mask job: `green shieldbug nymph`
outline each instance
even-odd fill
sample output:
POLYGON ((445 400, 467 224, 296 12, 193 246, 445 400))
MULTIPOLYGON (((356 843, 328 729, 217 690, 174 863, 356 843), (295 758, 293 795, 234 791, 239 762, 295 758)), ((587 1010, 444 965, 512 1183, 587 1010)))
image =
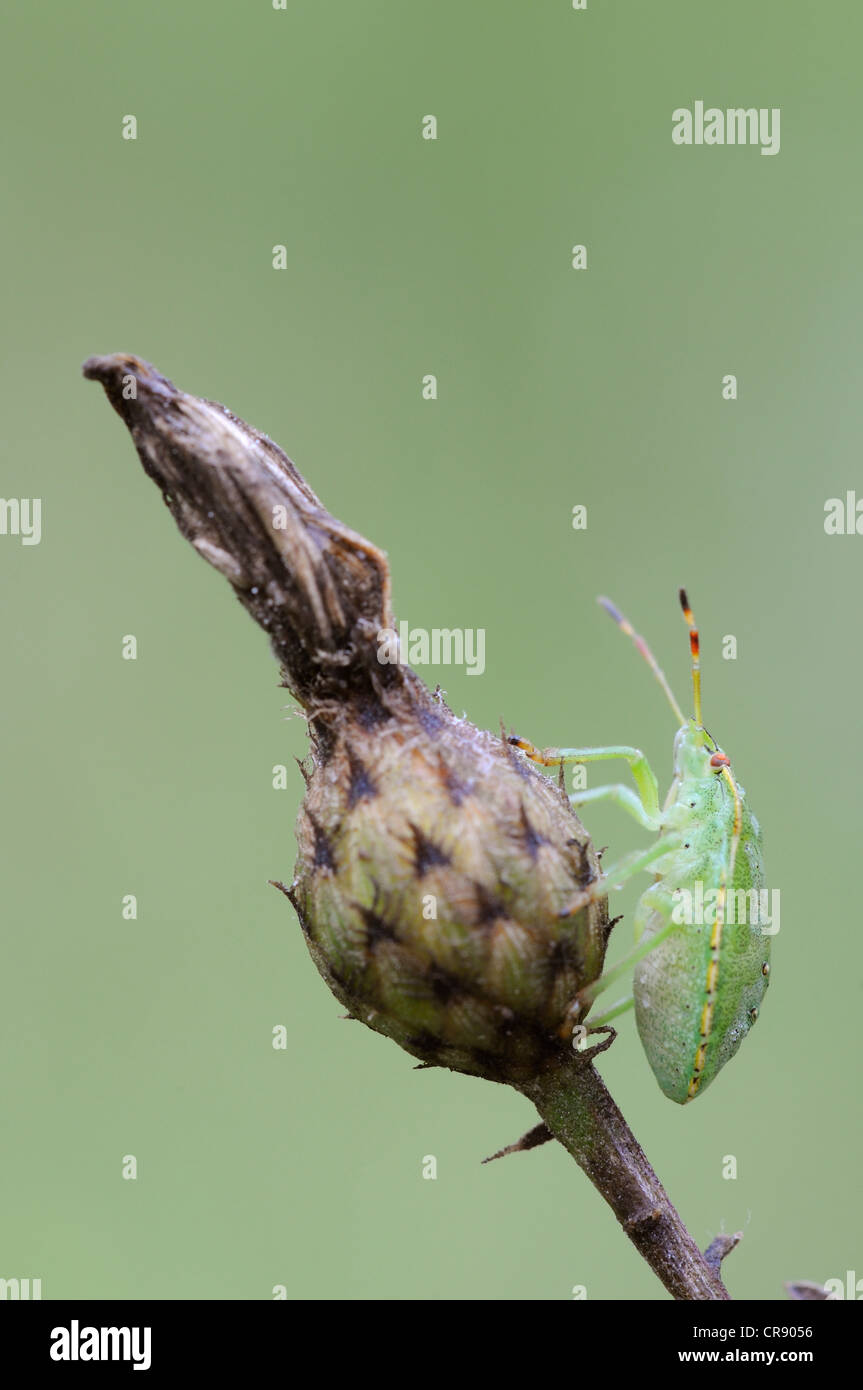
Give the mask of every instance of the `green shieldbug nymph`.
POLYGON ((627 856, 605 873, 592 892, 597 896, 619 887, 640 870, 649 869, 655 880, 639 900, 635 915, 636 949, 575 1000, 572 1015, 574 1025, 599 993, 634 966, 633 994, 590 1023, 593 1028, 634 1005, 639 1036, 662 1092, 682 1105, 701 1093, 734 1054, 756 1020, 769 979, 769 951, 760 829, 727 757, 702 724, 699 637, 684 590, 679 596, 690 634, 695 717, 686 719, 649 647, 609 599, 598 600, 638 648, 662 686, 680 724, 674 743, 674 774, 668 796, 660 808, 657 779, 641 750, 626 746, 540 750, 524 739, 509 740, 543 767, 621 758, 629 763, 638 792, 617 784, 574 794, 570 799, 577 808, 602 798, 616 802, 659 837, 650 848, 627 856))

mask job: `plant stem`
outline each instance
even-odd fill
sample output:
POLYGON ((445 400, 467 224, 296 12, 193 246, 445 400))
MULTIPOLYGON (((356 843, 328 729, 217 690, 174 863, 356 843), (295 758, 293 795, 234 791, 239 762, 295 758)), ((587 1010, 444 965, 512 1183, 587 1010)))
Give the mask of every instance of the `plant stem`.
POLYGON ((625 1120, 592 1063, 571 1058, 545 1071, 533 1081, 517 1088, 532 1101, 551 1132, 571 1154, 612 1209, 626 1234, 675 1300, 727 1300, 730 1295, 686 1229, 625 1120))

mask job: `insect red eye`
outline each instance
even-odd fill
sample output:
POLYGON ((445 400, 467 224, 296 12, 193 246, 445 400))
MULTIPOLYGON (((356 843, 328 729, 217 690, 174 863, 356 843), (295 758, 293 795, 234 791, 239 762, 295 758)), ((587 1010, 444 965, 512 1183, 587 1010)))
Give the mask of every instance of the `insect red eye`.
POLYGON ((713 768, 719 768, 725 766, 730 766, 730 760, 728 756, 723 753, 716 753, 711 756, 710 765, 713 768))

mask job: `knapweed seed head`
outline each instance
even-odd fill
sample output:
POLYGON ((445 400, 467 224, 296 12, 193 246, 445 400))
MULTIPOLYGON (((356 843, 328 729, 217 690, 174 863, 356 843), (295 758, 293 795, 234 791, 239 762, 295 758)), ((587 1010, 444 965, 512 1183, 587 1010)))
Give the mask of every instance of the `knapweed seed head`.
POLYGON ((604 902, 578 905, 597 876, 597 860, 559 787, 529 768, 507 743, 455 717, 442 701, 418 700, 381 724, 365 729, 346 712, 307 759, 308 790, 297 823, 299 854, 290 893, 318 970, 351 1015, 394 1040, 420 1060, 500 1080, 521 1081, 535 1074, 549 1057, 571 1044, 572 1003, 579 990, 601 974, 608 928, 604 902))
POLYGON ((519 1084, 570 1045, 575 995, 601 975, 608 930, 604 899, 589 901, 588 888, 599 879, 597 856, 563 792, 524 761, 502 737, 482 732, 450 711, 402 661, 381 663, 379 634, 394 631, 387 560, 378 548, 332 516, 278 446, 217 403, 186 395, 149 364, 126 353, 89 359, 83 374, 99 381, 131 432, 145 470, 160 488, 182 534, 231 584, 238 598, 269 636, 287 687, 304 708, 312 744, 303 768, 308 785, 297 825, 299 855, 292 884, 286 886, 319 972, 353 1017, 393 1039, 420 1060, 519 1084))

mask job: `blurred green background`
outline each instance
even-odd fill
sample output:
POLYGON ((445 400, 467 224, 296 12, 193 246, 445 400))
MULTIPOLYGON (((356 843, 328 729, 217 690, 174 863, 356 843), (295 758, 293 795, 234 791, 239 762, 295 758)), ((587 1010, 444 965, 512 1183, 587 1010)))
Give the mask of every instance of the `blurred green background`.
MULTIPOLYGON (((861 1274, 859 1033, 863 947, 855 903, 861 832, 857 722, 862 538, 825 536, 824 501, 862 485, 860 9, 792 0, 614 3, 369 0, 150 3, 145 10, 88 0, 73 9, 7 5, 2 63, 5 140, 2 496, 43 498, 41 544, 0 536, 3 676, 2 1277, 41 1277, 44 1297, 269 1298, 280 1283, 291 1298, 536 1299, 666 1297, 585 1178, 558 1145, 481 1168, 480 1159, 533 1125, 529 1105, 509 1089, 439 1071, 418 1072, 394 1044, 344 1021, 309 958, 292 909, 266 882, 291 876, 305 726, 288 714, 265 638, 177 532, 100 389, 79 377, 88 354, 130 350, 192 392, 222 401, 283 445, 331 510, 389 552, 397 615, 416 626, 485 628, 486 673, 424 669, 480 727, 506 722, 541 743, 633 742, 644 748, 667 787, 674 722, 650 674, 593 601, 608 592, 648 637, 687 708, 687 645, 675 588, 687 584, 703 634, 705 721, 732 758, 764 829, 768 883, 783 895, 770 992, 755 1034, 703 1099, 682 1109, 664 1100, 628 1020, 600 1069, 695 1238, 745 1231, 724 1272, 736 1298, 782 1299, 784 1280, 861 1274), (781 108, 781 152, 672 145, 670 112, 694 103, 781 108), (275 763, 291 767, 289 791, 271 789, 275 763), (439 400, 421 399, 424 374, 438 375, 439 400), (574 243, 587 244, 588 270, 570 268, 574 243), (722 400, 724 374, 737 374, 739 399, 722 400), (588 530, 572 530, 573 505, 588 506, 588 530), (420 138, 425 114, 439 120, 437 142, 420 138), (138 637, 138 660, 120 658, 125 634, 138 637), (138 117, 138 140, 121 139, 124 115, 138 117), (138 1157, 137 1182, 120 1176, 125 1154, 138 1157), (288 1027, 288 1050, 272 1050, 274 1025, 288 1027), (437 1157, 438 1180, 422 1180, 423 1156, 437 1157), (721 659, 725 635, 737 636, 738 660, 721 659), (120 914, 127 893, 138 895, 138 920, 120 914), (271 268, 275 244, 287 245, 287 270, 271 268), (737 1157, 738 1179, 722 1179, 724 1156, 737 1157)), ((595 809, 587 823, 611 858, 648 838, 617 810, 595 809)), ((611 956, 628 949, 634 893, 626 893, 611 956)))

